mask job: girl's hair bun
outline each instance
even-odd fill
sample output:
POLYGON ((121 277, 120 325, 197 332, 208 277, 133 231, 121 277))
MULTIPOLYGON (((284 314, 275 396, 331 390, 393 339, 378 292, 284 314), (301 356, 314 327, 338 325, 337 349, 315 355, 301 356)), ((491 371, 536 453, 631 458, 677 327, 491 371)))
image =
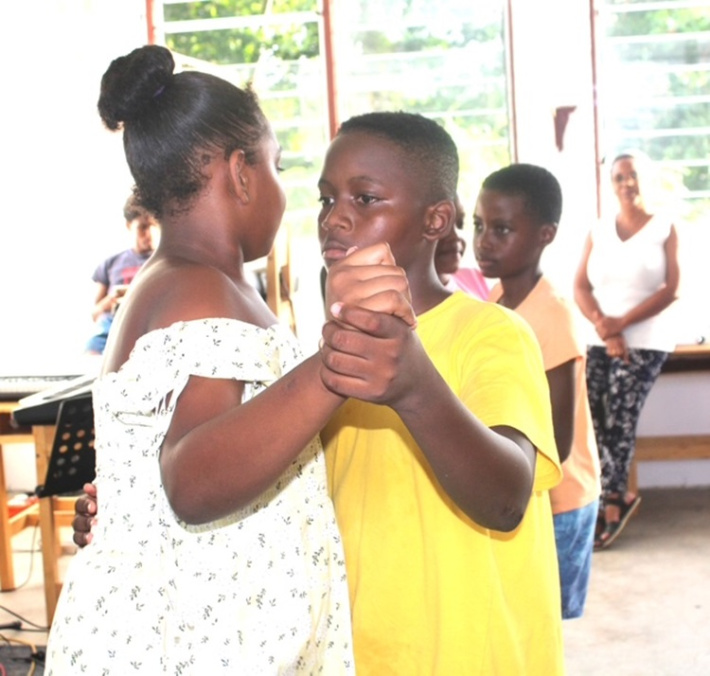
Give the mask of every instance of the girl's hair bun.
POLYGON ((114 59, 102 78, 98 108, 100 116, 108 129, 114 130, 141 117, 144 113, 154 106, 170 83, 175 66, 173 56, 167 48, 155 45, 149 45, 136 49, 127 55, 114 59))

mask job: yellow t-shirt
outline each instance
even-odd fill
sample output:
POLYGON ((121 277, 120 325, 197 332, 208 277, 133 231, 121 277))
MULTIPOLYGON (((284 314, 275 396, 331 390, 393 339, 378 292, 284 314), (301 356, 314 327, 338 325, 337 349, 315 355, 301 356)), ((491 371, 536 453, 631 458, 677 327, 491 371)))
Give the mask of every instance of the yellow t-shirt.
POLYGON ((505 534, 482 529, 463 514, 443 491, 420 450, 397 415, 389 408, 349 399, 324 430, 329 481, 344 542, 352 608, 356 668, 359 676, 508 675, 563 674, 559 582, 548 490, 561 479, 554 444, 548 388, 537 343, 527 323, 503 308, 476 300, 458 292, 419 318, 417 331, 430 358, 454 392, 488 426, 509 425, 524 433, 538 449, 534 488, 523 522, 514 532, 505 534))

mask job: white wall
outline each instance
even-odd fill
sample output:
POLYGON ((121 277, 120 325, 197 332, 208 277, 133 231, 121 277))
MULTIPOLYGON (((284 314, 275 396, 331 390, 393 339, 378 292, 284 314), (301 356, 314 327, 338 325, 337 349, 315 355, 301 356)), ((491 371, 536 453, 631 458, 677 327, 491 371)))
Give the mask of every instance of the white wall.
POLYGON ((511 31, 513 46, 513 66, 515 85, 515 115, 517 123, 518 161, 539 164, 549 169, 559 179, 563 193, 563 212, 555 242, 545 252, 543 263, 545 272, 561 290, 571 293, 571 285, 586 234, 597 216, 594 121, 591 52, 591 30, 588 3, 565 0, 511 0, 511 31), (557 107, 574 106, 575 110, 570 114, 563 140, 563 150, 558 150, 555 141, 554 114, 557 107))
POLYGON ((146 42, 145 2, 141 0, 45 0, 30 6, 26 3, 10 3, 3 10, 4 35, 0 47, 3 66, 3 100, 0 129, 4 169, 2 176, 3 227, 0 237, 0 284, 3 294, 0 316, 0 374, 23 370, 28 362, 46 363, 50 371, 61 367, 56 364, 73 363, 80 355, 91 328, 90 311, 93 286, 90 275, 101 259, 127 245, 122 208, 132 184, 124 159, 120 135, 104 130, 96 110, 100 79, 112 59, 146 42))

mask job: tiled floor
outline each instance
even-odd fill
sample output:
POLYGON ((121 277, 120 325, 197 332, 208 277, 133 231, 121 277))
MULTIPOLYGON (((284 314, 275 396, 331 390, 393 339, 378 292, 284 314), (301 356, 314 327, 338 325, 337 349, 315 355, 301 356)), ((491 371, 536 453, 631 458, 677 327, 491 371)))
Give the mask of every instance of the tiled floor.
MULTIPOLYGON (((589 599, 585 617, 564 623, 568 676, 707 676, 710 672, 710 488, 650 489, 644 491, 640 513, 632 519, 624 532, 609 550, 595 553, 589 599)), ((17 583, 29 579, 21 589, 0 595, 0 624, 16 619, 7 609, 19 615, 26 627, 45 626, 41 554, 32 530, 27 530, 14 538, 17 583)), ((1 634, 37 644, 46 644, 46 634, 2 630, 1 634)), ((66 566, 72 557, 62 556, 62 567, 66 566)), ((64 531, 64 540, 70 545, 70 531, 64 531)))

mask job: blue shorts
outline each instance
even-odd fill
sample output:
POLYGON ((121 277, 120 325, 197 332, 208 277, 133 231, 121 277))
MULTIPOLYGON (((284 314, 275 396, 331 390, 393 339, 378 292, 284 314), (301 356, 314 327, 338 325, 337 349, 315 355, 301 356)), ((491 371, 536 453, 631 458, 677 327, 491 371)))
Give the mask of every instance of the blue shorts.
POLYGON ((90 338, 85 347, 86 352, 98 354, 103 354, 107 340, 109 331, 113 321, 114 315, 112 314, 105 313, 98 318, 95 323, 95 334, 90 338))
POLYGON ((561 586, 562 612, 562 619, 580 618, 583 614, 589 583, 595 530, 599 500, 592 503, 579 509, 554 515, 554 526, 561 586))

